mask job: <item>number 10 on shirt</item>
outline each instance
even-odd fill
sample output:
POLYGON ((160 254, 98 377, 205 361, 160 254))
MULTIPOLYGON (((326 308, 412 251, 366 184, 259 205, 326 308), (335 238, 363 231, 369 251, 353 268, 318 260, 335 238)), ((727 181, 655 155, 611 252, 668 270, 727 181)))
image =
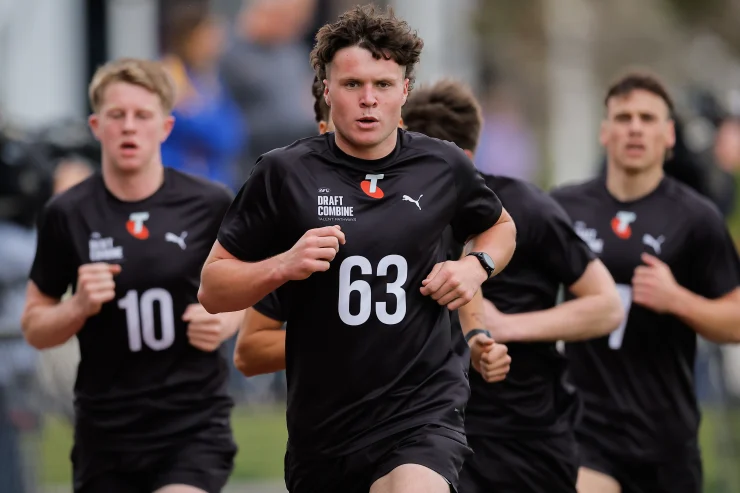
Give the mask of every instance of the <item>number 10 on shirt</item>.
POLYGON ((153 351, 159 351, 169 348, 175 340, 175 329, 172 297, 167 290, 160 288, 152 288, 143 292, 139 298, 137 290, 129 290, 124 297, 118 301, 118 308, 125 310, 129 347, 132 352, 142 351, 142 342, 153 351), (154 303, 159 303, 159 314, 161 329, 161 334, 158 339, 155 329, 154 303))

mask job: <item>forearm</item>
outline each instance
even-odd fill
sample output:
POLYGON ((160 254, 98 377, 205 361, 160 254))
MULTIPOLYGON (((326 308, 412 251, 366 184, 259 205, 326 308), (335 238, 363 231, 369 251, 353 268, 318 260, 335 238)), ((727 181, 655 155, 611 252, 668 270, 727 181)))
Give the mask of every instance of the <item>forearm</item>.
POLYGON ((251 263, 233 259, 216 259, 206 264, 202 272, 200 288, 198 294, 198 300, 208 312, 213 313, 233 312, 243 310, 253 305, 286 282, 281 273, 280 264, 280 257, 276 256, 263 261, 251 263))
POLYGON ((615 330, 623 319, 623 311, 618 299, 612 296, 599 294, 581 297, 571 300, 549 309, 526 313, 507 315, 506 332, 506 340, 522 342, 564 341, 569 342, 591 339, 604 336, 615 330))
POLYGON ((458 309, 459 318, 463 334, 466 334, 470 331, 476 328, 486 328, 486 322, 484 309, 482 291, 478 290, 471 301, 458 309))
POLYGON ((706 339, 718 343, 735 343, 740 342, 740 304, 736 293, 716 300, 710 300, 694 293, 683 287, 679 287, 674 298, 674 305, 670 311, 675 316, 688 325, 696 332, 706 339))
POLYGON ((486 253, 490 256, 494 263, 495 269, 493 275, 497 275, 508 265, 514 253, 516 244, 516 228, 514 222, 506 212, 506 217, 502 219, 490 229, 470 239, 466 244, 465 253, 473 251, 486 253))
POLYGON ((27 308, 22 317, 22 325, 25 338, 30 345, 40 350, 62 345, 78 333, 84 325, 87 319, 86 315, 76 303, 73 297, 53 305, 40 305, 27 308))
POLYGON ((246 376, 252 376, 273 373, 285 369, 285 330, 264 330, 242 337, 236 349, 234 357, 235 366, 246 376))
POLYGON ((231 338, 238 330, 240 326, 244 316, 244 310, 240 310, 238 311, 230 312, 226 312, 219 314, 221 318, 224 325, 224 330, 222 334, 222 341, 225 341, 231 338))

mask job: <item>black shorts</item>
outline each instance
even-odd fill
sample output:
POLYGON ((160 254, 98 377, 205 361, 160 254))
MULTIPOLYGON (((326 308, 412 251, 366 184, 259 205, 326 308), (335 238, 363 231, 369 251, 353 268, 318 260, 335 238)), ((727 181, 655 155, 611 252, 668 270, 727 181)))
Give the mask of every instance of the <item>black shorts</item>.
POLYGON ((226 484, 232 471, 237 448, 229 430, 206 429, 169 446, 142 452, 119 452, 99 449, 96 445, 82 442, 75 443, 71 456, 73 465, 74 493, 151 493, 162 487, 173 484, 183 484, 201 489, 208 493, 219 493, 226 484))
POLYGON ((703 473, 700 453, 697 446, 691 446, 683 453, 661 462, 648 462, 640 460, 618 457, 609 453, 592 440, 583 440, 579 436, 579 449, 581 456, 581 466, 607 475, 615 479, 621 486, 622 493, 701 493, 703 486, 703 473))
POLYGON ((574 437, 571 433, 534 439, 503 439, 481 436, 468 436, 468 441, 474 455, 466 461, 460 475, 460 493, 575 493, 578 469, 578 448, 574 437))
POLYGON ((434 425, 426 425, 405 431, 379 441, 354 453, 338 457, 321 457, 311 453, 305 455, 288 450, 285 457, 285 481, 289 493, 367 493, 374 482, 388 474, 398 466, 406 464, 416 464, 424 466, 440 474, 450 485, 451 492, 458 491, 458 475, 464 461, 471 453, 464 434, 434 425))

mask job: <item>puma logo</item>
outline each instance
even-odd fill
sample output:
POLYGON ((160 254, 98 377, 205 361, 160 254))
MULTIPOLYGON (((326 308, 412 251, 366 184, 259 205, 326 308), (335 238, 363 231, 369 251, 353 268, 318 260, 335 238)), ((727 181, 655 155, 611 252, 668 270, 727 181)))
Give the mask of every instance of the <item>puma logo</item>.
POLYGON ((408 201, 413 203, 417 206, 420 211, 421 209, 421 208, 419 204, 420 199, 424 196, 422 195, 424 194, 420 195, 419 199, 415 200, 411 198, 411 197, 407 195, 403 195, 402 201, 408 201))
POLYGON ((645 245, 649 246, 653 249, 656 254, 661 254, 661 246, 665 239, 663 235, 662 235, 657 238, 653 237, 654 236, 648 234, 644 234, 642 240, 645 245))
POLYGON ((179 245, 182 250, 186 250, 185 238, 187 237, 188 233, 185 231, 178 236, 173 233, 166 233, 165 238, 166 242, 171 242, 179 245))

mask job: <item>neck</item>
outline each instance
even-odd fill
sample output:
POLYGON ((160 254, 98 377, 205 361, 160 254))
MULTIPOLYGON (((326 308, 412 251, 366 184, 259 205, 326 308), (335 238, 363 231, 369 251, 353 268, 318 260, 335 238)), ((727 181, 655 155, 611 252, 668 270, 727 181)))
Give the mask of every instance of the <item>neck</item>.
POLYGON ((606 187, 610 194, 619 201, 627 202, 639 199, 647 195, 656 189, 659 185, 664 176, 663 166, 654 166, 641 172, 633 173, 628 173, 616 167, 613 163, 608 163, 607 168, 606 187))
POLYGON ((383 158, 391 154, 396 146, 398 137, 398 133, 396 129, 383 141, 375 146, 365 147, 359 147, 354 145, 344 138, 340 131, 335 128, 334 134, 336 145, 345 153, 358 159, 371 160, 375 160, 383 158))
POLYGON ((164 167, 160 164, 151 163, 135 173, 122 173, 109 163, 104 162, 102 168, 102 175, 106 188, 118 199, 125 202, 134 202, 143 200, 153 195, 161 186, 164 180, 164 167))

